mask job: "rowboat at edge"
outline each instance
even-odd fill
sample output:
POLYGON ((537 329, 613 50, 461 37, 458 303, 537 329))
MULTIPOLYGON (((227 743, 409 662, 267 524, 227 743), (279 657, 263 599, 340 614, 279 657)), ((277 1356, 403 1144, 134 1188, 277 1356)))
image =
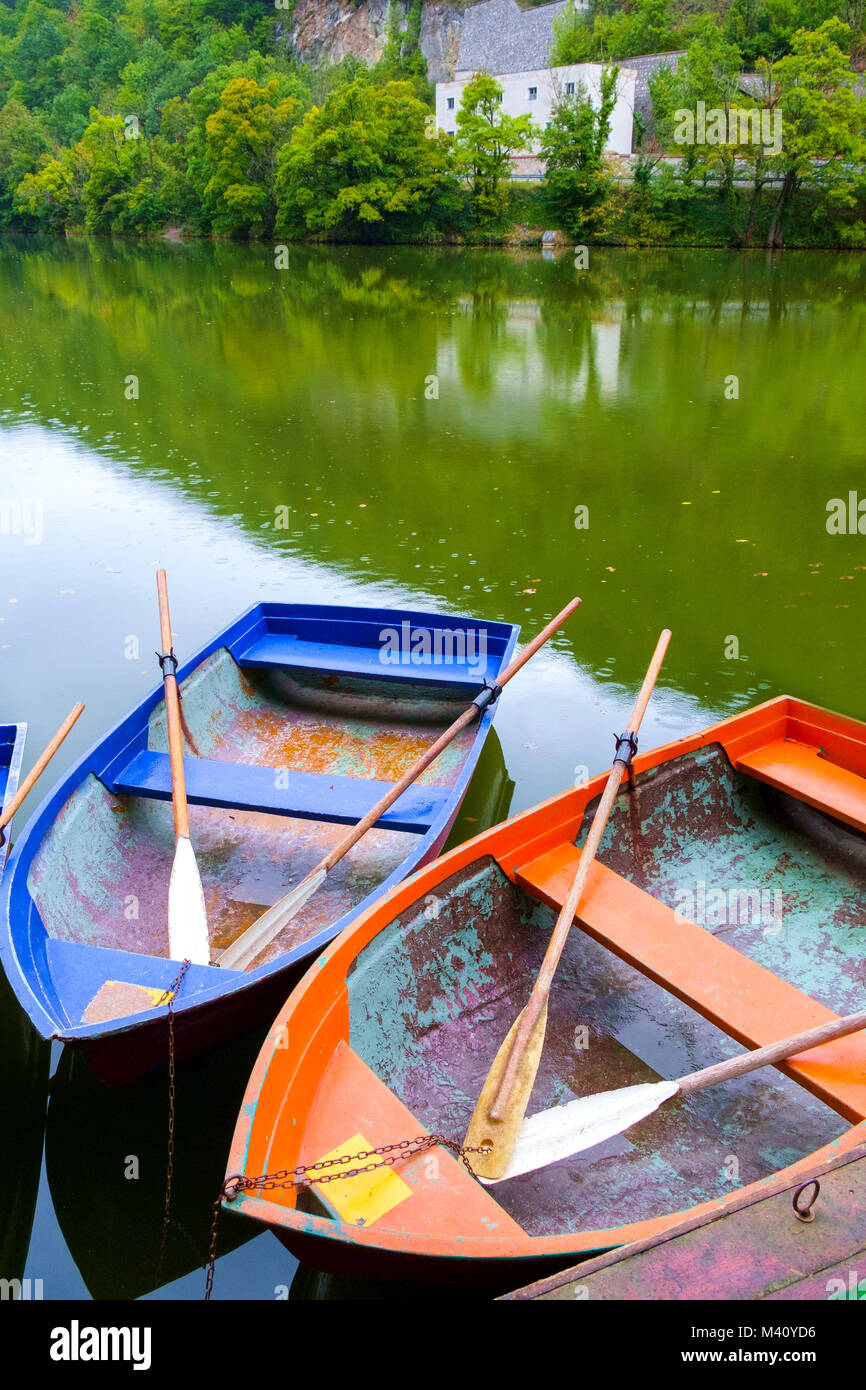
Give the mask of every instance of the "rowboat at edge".
MULTIPOLYGON (((276 1011, 295 972, 377 898, 440 851, 453 824, 492 723, 495 706, 489 706, 388 811, 256 962, 245 970, 220 969, 214 954, 229 945, 329 852, 346 824, 357 823, 510 659, 519 629, 509 624, 403 610, 267 603, 254 606, 209 642, 179 669, 190 824, 207 905, 212 963, 189 966, 173 1001, 178 1057, 215 1045, 276 1011), (407 632, 416 646, 406 654, 399 646, 407 632)), ((181 963, 168 957, 167 894, 174 844, 164 699, 161 685, 90 749, 45 799, 15 842, 3 880, 0 950, 8 979, 39 1034, 81 1048, 101 1078, 117 1085, 166 1060, 166 1002, 181 963)))
MULTIPOLYGON (((311 1167, 433 1133, 460 1144, 494 1054, 526 997, 579 861, 579 845, 607 776, 602 774, 459 846, 369 907, 329 948, 279 1013, 251 1076, 229 1154, 225 1207, 266 1225, 308 1266, 339 1274, 510 1289, 605 1250, 659 1234, 684 1216, 719 1211, 752 1190, 766 1191, 866 1138, 866 1033, 862 1031, 719 1087, 682 1098, 594 1149, 489 1186, 478 1182, 442 1144, 349 1178, 315 1183, 311 1167), (241 1187, 265 1174, 299 1171, 300 1186, 241 1187)), ((681 1075, 743 1049, 774 1042, 863 1007, 866 978, 866 725, 784 695, 635 759, 635 789, 621 789, 554 983, 544 1050, 529 1114, 595 1092, 681 1075)))

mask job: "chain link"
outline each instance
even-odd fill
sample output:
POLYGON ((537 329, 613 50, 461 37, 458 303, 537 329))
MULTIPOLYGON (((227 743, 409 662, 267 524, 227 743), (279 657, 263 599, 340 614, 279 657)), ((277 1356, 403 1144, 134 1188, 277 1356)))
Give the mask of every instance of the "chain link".
POLYGON ((209 1300, 212 1292, 218 1235, 219 1218, 223 1200, 234 1201, 241 1192, 307 1187, 318 1184, 349 1179, 385 1167, 389 1167, 441 1145, 462 1160, 472 1177, 477 1177, 466 1155, 473 1153, 490 1153, 490 1146, 463 1146, 441 1134, 426 1134, 417 1137, 330 1159, 323 1159, 311 1164, 252 1177, 234 1175, 226 1179, 214 1204, 211 1231, 211 1241, 206 1279, 205 1300, 209 1300), (376 1157, 378 1161, 344 1171, 345 1165, 376 1157), (336 1172, 319 1171, 333 1168, 341 1170, 336 1172))
POLYGON ((156 1272, 156 1287, 160 1287, 168 1231, 171 1221, 175 1111, 175 1041, 173 1004, 186 973, 191 963, 191 959, 185 959, 176 978, 157 1003, 156 1008, 168 1003, 169 1081, 168 1093, 169 1107, 167 1156, 165 1200, 160 1244, 156 1272))

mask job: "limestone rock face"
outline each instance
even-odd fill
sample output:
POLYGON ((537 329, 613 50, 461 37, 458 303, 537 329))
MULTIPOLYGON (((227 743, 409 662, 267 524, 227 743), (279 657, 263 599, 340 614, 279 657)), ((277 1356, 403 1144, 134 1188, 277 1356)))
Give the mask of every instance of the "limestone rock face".
MULTIPOLYGON (((336 63, 349 54, 370 63, 381 57, 387 34, 388 0, 297 0, 290 23, 281 35, 281 41, 286 43, 307 63, 336 63)), ((456 69, 463 17, 463 9, 434 1, 423 5, 420 42, 431 82, 450 80, 456 69)), ((407 3, 398 3, 397 11, 404 21, 409 8, 407 3)))

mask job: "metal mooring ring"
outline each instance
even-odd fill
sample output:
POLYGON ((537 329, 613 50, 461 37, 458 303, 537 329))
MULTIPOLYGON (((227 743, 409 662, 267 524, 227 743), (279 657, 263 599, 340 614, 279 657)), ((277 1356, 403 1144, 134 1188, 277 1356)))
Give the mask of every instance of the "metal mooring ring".
POLYGON ((814 1206, 820 1193, 820 1182, 816 1179, 812 1179, 800 1186, 794 1194, 792 1204, 795 1215, 800 1221, 808 1223, 815 1219, 814 1206), (800 1200, 801 1196, 810 1187, 815 1188, 812 1196, 805 1205, 801 1205, 800 1200))

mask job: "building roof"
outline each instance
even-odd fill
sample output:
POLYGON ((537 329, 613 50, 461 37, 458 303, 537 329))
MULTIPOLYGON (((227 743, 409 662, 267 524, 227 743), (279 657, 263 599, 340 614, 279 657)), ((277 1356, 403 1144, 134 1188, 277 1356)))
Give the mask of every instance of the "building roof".
POLYGON ((496 75, 536 70, 550 66, 550 48, 553 37, 553 21, 566 7, 566 0, 526 10, 520 9, 515 0, 484 0, 465 10, 457 64, 457 72, 483 71, 496 75))

